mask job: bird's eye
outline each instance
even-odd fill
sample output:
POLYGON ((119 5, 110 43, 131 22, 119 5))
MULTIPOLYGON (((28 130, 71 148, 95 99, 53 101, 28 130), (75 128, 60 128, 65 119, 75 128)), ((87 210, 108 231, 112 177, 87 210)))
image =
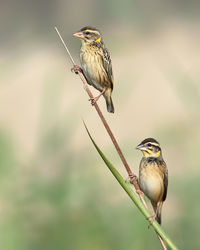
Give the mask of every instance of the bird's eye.
POLYGON ((146 145, 149 147, 151 147, 151 144, 149 143, 146 145))
POLYGON ((86 35, 89 35, 91 33, 89 32, 85 32, 86 35))

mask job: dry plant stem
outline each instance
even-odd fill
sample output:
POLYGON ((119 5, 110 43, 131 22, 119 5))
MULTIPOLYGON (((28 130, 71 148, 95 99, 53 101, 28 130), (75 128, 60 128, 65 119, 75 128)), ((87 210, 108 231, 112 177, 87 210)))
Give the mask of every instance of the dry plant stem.
POLYGON ((163 249, 163 250, 167 250, 167 248, 164 242, 158 233, 156 233, 157 236, 160 242, 163 249))
MULTIPOLYGON (((136 190, 136 191, 144 205, 147 207, 142 194, 141 190, 140 190, 138 182, 137 177, 131 170, 120 148, 118 143, 115 138, 108 124, 99 107, 96 101, 94 105, 94 106, 100 118, 104 125, 104 126, 108 133, 119 155, 123 164, 124 165, 129 176, 131 182, 134 186, 136 190)), ((93 98, 93 96, 89 88, 86 80, 84 76, 81 72, 78 72, 79 75, 84 85, 84 88, 88 94, 90 98, 93 98)))
MULTIPOLYGON (((136 191, 145 207, 147 208, 147 206, 142 194, 142 190, 141 192, 138 182, 138 179, 136 175, 132 172, 120 148, 118 143, 115 138, 108 124, 99 107, 97 103, 95 102, 94 106, 100 118, 104 125, 104 126, 108 133, 117 151, 124 166, 125 167, 130 179, 130 181, 134 186, 136 191)), ((77 71, 78 74, 83 83, 84 88, 88 94, 90 98, 90 99, 94 98, 88 86, 87 81, 82 73, 83 72, 77 71)), ((76 64, 69 50, 64 41, 57 28, 55 26, 55 29, 58 35, 62 42, 63 46, 64 46, 71 61, 74 67, 76 64)), ((167 249, 161 237, 157 234, 159 240, 160 240, 162 248, 165 250, 167 249)))

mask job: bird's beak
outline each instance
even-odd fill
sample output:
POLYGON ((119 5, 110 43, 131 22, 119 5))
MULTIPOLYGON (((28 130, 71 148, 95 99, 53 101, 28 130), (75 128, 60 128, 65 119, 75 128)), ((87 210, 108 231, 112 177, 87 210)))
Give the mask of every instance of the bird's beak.
POLYGON ((135 148, 138 150, 146 150, 146 147, 144 145, 140 144, 135 148))
POLYGON ((73 36, 77 38, 83 38, 83 33, 79 31, 73 34, 73 36))

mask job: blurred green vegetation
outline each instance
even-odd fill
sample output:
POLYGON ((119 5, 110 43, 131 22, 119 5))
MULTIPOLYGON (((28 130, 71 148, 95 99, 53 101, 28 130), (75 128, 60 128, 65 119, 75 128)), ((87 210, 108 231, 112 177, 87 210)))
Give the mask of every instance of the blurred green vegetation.
MULTIPOLYGON (((105 167, 103 163, 95 154, 90 158, 85 157, 86 152, 75 153, 71 150, 67 150, 63 155, 62 149, 59 145, 60 137, 50 133, 48 139, 48 147, 53 149, 33 159, 28 166, 21 166, 13 152, 13 142, 1 135, 0 139, 1 155, 1 203, 4 207, 1 207, 0 242, 0 248, 8 250, 17 249, 23 250, 32 249, 99 249, 148 249, 161 249, 152 229, 147 229, 147 223, 130 201, 128 197, 118 201, 117 195, 127 196, 119 187, 115 180, 111 178, 107 184, 102 181, 103 175, 98 175, 98 167, 105 167), (49 168, 44 170, 47 174, 41 175, 41 168, 49 168), (53 152, 60 156, 53 156, 53 152)), ((200 203, 198 197, 200 176, 193 177, 188 175, 187 178, 177 175, 176 180, 170 181, 170 191, 181 202, 177 216, 170 224, 163 225, 181 249, 199 249, 199 215, 200 203)), ((61 129, 57 128, 57 134, 66 134, 61 129)), ((70 135, 64 136, 66 145, 70 135)), ((110 175, 106 168, 104 174, 110 175)))

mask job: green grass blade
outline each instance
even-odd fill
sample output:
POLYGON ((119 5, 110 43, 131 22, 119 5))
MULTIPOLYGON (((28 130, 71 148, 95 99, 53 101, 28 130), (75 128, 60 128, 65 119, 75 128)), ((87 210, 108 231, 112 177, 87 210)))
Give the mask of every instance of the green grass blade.
MULTIPOLYGON (((93 144, 101 157, 111 172, 128 195, 138 208, 145 217, 146 219, 150 220, 149 216, 150 217, 151 216, 149 212, 142 203, 137 195, 130 186, 131 185, 127 184, 123 178, 113 165, 110 162, 103 153, 97 145, 90 134, 84 122, 84 125, 89 136, 93 144)), ((171 249, 175 250, 179 250, 167 235, 162 228, 157 222, 158 221, 154 221, 152 225, 152 226, 155 230, 163 239, 168 245, 171 249)))

